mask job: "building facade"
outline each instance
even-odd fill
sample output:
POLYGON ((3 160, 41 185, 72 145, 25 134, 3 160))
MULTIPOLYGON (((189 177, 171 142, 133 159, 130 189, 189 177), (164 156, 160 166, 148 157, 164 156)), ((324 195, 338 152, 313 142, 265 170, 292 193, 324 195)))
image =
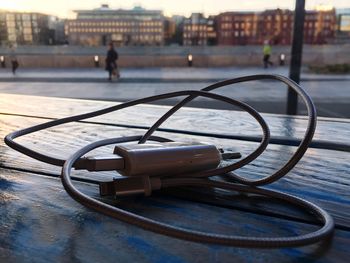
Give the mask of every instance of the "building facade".
MULTIPOLYGON (((262 12, 228 12, 222 13, 217 16, 217 43, 220 45, 260 45, 267 39, 271 44, 286 45, 290 45, 292 41, 294 18, 294 12, 289 10, 276 9, 274 10, 266 10, 262 12)), ((326 10, 306 11, 305 15, 304 30, 304 44, 324 44, 331 43, 335 36, 336 28, 336 20, 335 9, 330 10, 326 10)))
POLYGON ((350 8, 346 9, 338 9, 336 13, 337 19, 337 27, 336 38, 335 42, 338 43, 342 44, 346 43, 350 43, 350 8))
POLYGON ((271 44, 286 45, 290 45, 292 41, 292 37, 294 16, 294 12, 289 10, 275 9, 277 10, 266 10, 262 12, 257 14, 258 18, 256 22, 257 22, 257 27, 256 25, 257 30, 256 37, 254 43, 258 44, 262 44, 267 39, 271 44))
POLYGON ((216 16, 209 16, 207 22, 207 44, 210 45, 216 45, 217 43, 217 31, 216 29, 217 25, 217 21, 216 16))
POLYGON ((257 22, 258 16, 253 12, 226 12, 218 15, 216 20, 217 22, 217 43, 220 45, 238 45, 257 44, 257 22))
POLYGON ((174 15, 170 18, 175 24, 175 32, 170 43, 170 44, 179 45, 183 45, 183 36, 184 22, 186 18, 183 16, 178 15, 174 15))
POLYGON ((323 44, 332 43, 335 37, 337 24, 336 20, 336 16, 335 9, 331 9, 333 10, 307 11, 305 15, 304 30, 304 43, 309 44, 323 44))
MULTIPOLYGON (((91 10, 76 10, 77 19, 69 20, 63 20, 53 16, 37 13, 31 13, 0 11, 0 44, 5 45, 15 44, 20 45, 44 45, 68 43, 74 45, 97 46, 105 45, 112 41, 118 46, 145 46, 176 45, 195 46, 218 45, 261 45, 266 40, 275 45, 290 45, 292 41, 294 18, 294 11, 281 9, 267 10, 260 12, 225 12, 215 16, 206 17, 200 13, 194 13, 188 18, 181 16, 164 17, 161 10, 146 10, 140 7, 136 7, 130 10, 116 9, 110 9, 107 5, 103 5, 99 8, 91 10)), ((323 8, 305 11, 304 36, 304 44, 325 44, 349 42, 350 34, 350 9, 345 9, 337 13, 328 7, 328 9, 323 8)))
POLYGON ((43 45, 50 44, 54 44, 56 40, 55 35, 55 28, 53 24, 56 18, 52 16, 47 15, 38 13, 28 13, 14 12, 0 11, 0 43, 3 45, 28 45, 39 44, 43 45))
POLYGON ((188 46, 203 46, 207 45, 208 38, 207 34, 208 30, 208 19, 203 16, 203 14, 199 13, 193 13, 190 18, 185 19, 183 23, 183 45, 188 46))
POLYGON ((163 45, 164 41, 164 33, 163 26, 164 20, 162 12, 158 10, 146 10, 137 6, 133 10, 111 9, 106 5, 104 5, 100 8, 92 10, 76 10, 77 18, 74 20, 67 20, 65 26, 65 32, 70 44, 93 46, 105 45, 109 42, 113 42, 118 46, 141 45, 163 45))
POLYGON ((182 27, 182 31, 183 45, 188 46, 197 46, 212 45, 216 45, 217 43, 216 17, 217 16, 210 16, 206 19, 203 14, 199 13, 193 13, 190 18, 185 18, 180 26, 182 27))
POLYGON ((176 28, 176 21, 170 17, 164 17, 164 44, 168 45, 173 43, 177 40, 175 40, 176 28))

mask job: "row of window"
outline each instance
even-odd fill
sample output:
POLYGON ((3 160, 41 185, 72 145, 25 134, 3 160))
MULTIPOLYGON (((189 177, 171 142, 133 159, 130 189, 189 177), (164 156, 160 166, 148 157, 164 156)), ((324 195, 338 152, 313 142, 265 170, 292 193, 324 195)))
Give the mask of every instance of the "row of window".
POLYGON ((155 15, 151 15, 139 14, 141 15, 133 14, 122 14, 108 13, 104 13, 86 14, 78 12, 78 19, 101 19, 120 20, 132 20, 149 21, 162 19, 162 16, 159 14, 155 15))
POLYGON ((92 26, 100 26, 98 27, 107 26, 129 26, 136 27, 134 26, 154 27, 158 27, 162 26, 162 22, 156 21, 155 23, 154 21, 150 22, 124 22, 126 21, 120 22, 110 22, 112 21, 106 22, 76 22, 70 21, 69 24, 71 26, 87 26, 91 27, 92 26))
MULTIPOLYGON (((113 41, 123 42, 126 41, 130 41, 136 43, 146 43, 158 43, 160 44, 163 40, 164 39, 160 36, 146 35, 139 35, 141 36, 135 35, 131 36, 130 38, 124 37, 120 34, 112 34, 110 36, 113 41)), ((87 37, 83 35, 78 35, 76 39, 74 40, 78 40, 80 42, 86 41, 90 42, 100 38, 88 37, 87 37)))
POLYGON ((207 41, 205 40, 191 41, 193 40, 184 40, 184 45, 190 45, 194 44, 195 45, 206 45, 207 43, 207 41))
POLYGON ((228 29, 237 28, 235 29, 242 28, 250 28, 255 25, 254 24, 250 22, 243 22, 239 23, 235 22, 237 23, 225 23, 221 24, 221 29, 228 29))
POLYGON ((74 28, 69 28, 69 32, 75 33, 76 32, 95 33, 95 32, 99 33, 108 32, 125 32, 123 33, 130 32, 135 32, 158 33, 162 33, 162 29, 158 28, 151 28, 141 29, 137 30, 136 28, 80 28, 72 27, 74 28))
POLYGON ((183 36, 184 38, 188 38, 197 37, 197 36, 201 38, 203 38, 207 37, 207 34, 205 33, 199 32, 201 33, 196 34, 184 33, 183 36))
POLYGON ((266 17, 268 21, 272 21, 273 16, 275 19, 276 20, 288 20, 288 19, 293 17, 292 13, 291 15, 289 15, 286 14, 282 16, 278 15, 273 15, 275 16, 269 15, 266 17))
POLYGON ((185 27, 184 25, 184 30, 191 31, 201 31, 201 30, 203 31, 207 29, 207 26, 205 25, 186 25, 185 27))
MULTIPOLYGON (((278 15, 265 15, 259 17, 265 17, 268 21, 272 21, 274 16, 275 21, 276 20, 292 20, 294 15, 291 13, 292 14, 278 15)), ((226 22, 224 21, 229 22, 234 21, 238 19, 243 19, 242 16, 232 15, 226 15, 221 18, 221 21, 226 22)), ((305 19, 306 20, 317 20, 320 13, 315 13, 317 14, 306 14, 305 19)), ((323 19, 328 20, 334 20, 335 16, 335 15, 328 14, 323 16, 323 19)), ((251 19, 254 17, 254 15, 247 15, 246 18, 251 19)), ((260 16, 255 14, 255 17, 260 16)))
POLYGON ((34 33, 38 33, 41 31, 37 29, 38 28, 32 30, 32 28, 24 27, 25 28, 22 27, 18 28, 8 28, 7 31, 10 35, 11 34, 18 32, 23 32, 25 34, 32 34, 34 31, 34 33))
MULTIPOLYGON (((226 38, 234 36, 235 37, 247 37, 252 36, 252 37, 256 36, 256 32, 254 32, 250 35, 249 33, 242 31, 236 31, 234 32, 222 32, 221 37, 226 38)), ((313 30, 308 30, 303 33, 307 36, 315 36, 315 38, 318 34, 318 32, 313 30)), ((328 30, 324 30, 323 32, 322 30, 323 35, 328 35, 332 33, 332 32, 328 30)))
MULTIPOLYGON (((309 20, 317 19, 318 19, 318 18, 321 13, 316 13, 311 15, 307 15, 306 14, 305 19, 311 19, 309 20)), ((333 15, 324 15, 323 17, 322 15, 323 19, 328 20, 334 20, 335 16, 333 15)))
MULTIPOLYGON (((256 28, 242 28, 239 30, 233 30, 232 27, 224 26, 221 31, 221 35, 224 37, 237 36, 255 36, 256 34, 256 28)), ((272 24, 268 23, 263 29, 268 31, 271 30, 278 32, 282 32, 280 31, 287 28, 287 23, 283 23, 283 27, 281 28, 277 26, 276 26, 272 28, 272 24)), ((191 32, 185 31, 183 35, 184 38, 190 38, 195 35, 197 36, 204 37, 206 36, 206 32, 199 32, 193 31, 191 32)), ((309 31, 314 33, 317 26, 317 22, 316 24, 307 24, 306 27, 309 27, 309 31), (315 27, 312 25, 316 25, 315 27)), ((325 32, 330 31, 328 27, 322 27, 321 31, 325 32)), ((222 24, 225 25, 233 25, 231 24, 222 24)), ((308 29, 306 29, 307 33, 308 29)))
POLYGON ((255 36, 256 34, 256 32, 254 31, 250 33, 251 32, 239 31, 224 31, 226 32, 222 32, 221 36, 225 38, 226 37, 233 37, 231 36, 239 37, 243 37, 247 36, 247 37, 251 36, 255 36))
MULTIPOLYGON (((237 20, 242 20, 243 18, 242 16, 230 16, 226 15, 226 16, 221 17, 221 21, 231 22, 237 20)), ((244 16, 244 18, 247 18, 250 20, 253 19, 254 15, 250 15, 248 16, 244 16)))
POLYGON ((8 39, 11 41, 15 41, 18 37, 21 38, 22 36, 24 40, 27 41, 32 41, 33 39, 33 38, 32 34, 24 34, 20 36, 17 35, 12 33, 8 35, 8 39))
POLYGON ((37 15, 35 14, 6 14, 6 20, 8 21, 21 20, 25 20, 23 21, 28 20, 26 21, 33 19, 31 20, 35 20, 37 19, 37 15))
POLYGON ((136 36, 138 35, 134 36, 132 36, 132 40, 137 41, 155 41, 160 42, 162 41, 162 37, 161 36, 145 35, 136 36))
MULTIPOLYGON (((232 24, 228 23, 225 23, 221 24, 221 30, 230 29, 236 28, 234 29, 242 28, 246 28, 248 29, 253 25, 249 23, 236 23, 232 24)), ((303 25, 307 28, 317 27, 319 23, 307 22, 303 25)), ((292 23, 283 22, 282 27, 283 28, 288 28, 288 24, 291 28, 292 27, 292 23)), ((264 25, 263 26, 269 29, 272 28, 272 23, 269 23, 269 22, 264 25)), ((330 23, 326 22, 324 23, 322 23, 322 27, 330 27, 331 25, 330 23)), ((276 29, 277 27, 278 29, 278 24, 274 24, 276 29)))
POLYGON ((32 27, 37 27, 37 22, 32 22, 32 23, 29 21, 25 21, 21 22, 17 21, 18 22, 11 21, 7 21, 6 25, 9 27, 13 27, 17 26, 17 27, 21 26, 28 27, 34 26, 32 27))
POLYGON ((322 32, 311 31, 313 32, 304 32, 304 37, 310 39, 314 38, 315 39, 320 36, 332 36, 332 32, 326 30, 321 33, 322 32))

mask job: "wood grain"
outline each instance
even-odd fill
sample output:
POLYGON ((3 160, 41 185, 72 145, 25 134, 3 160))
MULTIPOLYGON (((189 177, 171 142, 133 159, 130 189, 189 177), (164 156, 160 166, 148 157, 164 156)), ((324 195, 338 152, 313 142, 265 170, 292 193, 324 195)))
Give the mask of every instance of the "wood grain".
MULTIPOLYGON (((12 170, 0 169, 0 183, 2 196, 0 200, 1 209, 0 214, 1 229, 0 234, 0 260, 8 262, 22 261, 26 258, 36 262, 176 262, 295 262, 306 261, 328 262, 332 261, 345 262, 348 255, 348 249, 350 238, 350 232, 337 230, 331 244, 327 242, 305 247, 298 248, 266 250, 258 249, 234 248, 188 242, 152 233, 94 212, 85 208, 74 201, 64 192, 58 179, 50 179, 38 176, 34 174, 17 172, 12 170)), ((115 205, 124 209, 168 223, 193 229, 223 233, 233 233, 241 235, 271 236, 292 235, 315 229, 312 225, 298 223, 286 220, 258 215, 195 203, 167 197, 154 197, 149 198, 137 197, 130 199, 115 201, 115 205)), ((85 184, 77 183, 78 187, 86 193, 95 196, 95 187, 85 184)))
MULTIPOLYGON (((280 190, 303 197, 319 204, 333 215, 338 225, 342 227, 350 227, 350 223, 348 219, 350 215, 350 194, 348 190, 350 179, 347 172, 350 168, 348 161, 348 153, 325 150, 310 149, 294 170, 281 180, 267 187, 280 190)), ((39 132, 19 139, 22 143, 43 153, 52 154, 64 158, 88 143, 105 138, 140 134, 139 130, 92 124, 82 124, 74 123, 51 129, 47 131, 39 132)), ((276 145, 271 145, 264 154, 247 166, 237 171, 243 176, 250 177, 266 176, 273 173, 286 162, 296 147, 276 145)), ((22 169, 34 172, 52 174, 58 176, 60 172, 60 168, 34 160, 7 147, 1 141, 0 150, 4 153, 0 158, 0 164, 4 167, 22 169)), ((2 137, 12 130, 19 129, 19 124, 24 128, 41 122, 43 120, 30 118, 6 116, 0 115, 1 130, 0 135, 2 137)), ((229 150, 237 150, 245 154, 251 152, 258 144, 233 140, 206 138, 207 142, 212 143, 229 150)), ((109 180, 115 176, 116 172, 88 173, 80 171, 73 174, 83 178, 92 178, 96 180, 109 180)), ((159 132, 158 135, 183 141, 203 140, 202 137, 189 136, 159 132)), ((95 152, 108 153, 112 152, 112 147, 105 147, 95 152)), ((263 206, 263 210, 268 209, 263 206)), ((224 194, 223 199, 227 198, 224 194)))
MULTIPOLYGON (((179 111, 166 122, 161 128, 165 128, 205 132, 223 134, 239 134, 261 136, 261 131, 256 121, 244 112, 234 111, 191 108, 186 108, 179 111)), ((89 112, 118 104, 113 102, 68 99, 4 94, 0 94, 0 113, 21 114, 43 117, 58 118, 89 112), (41 108, 36 106, 41 104, 41 108)), ((153 124, 169 107, 165 106, 145 105, 141 105, 122 110, 117 112, 90 119, 88 120, 99 122, 105 124, 119 124, 149 126, 153 124)), ((306 116, 290 117, 282 115, 270 114, 263 114, 271 130, 271 136, 284 136, 289 137, 302 138, 307 125, 306 116)), ((318 124, 314 138, 318 140, 325 140, 342 143, 346 139, 350 137, 349 119, 341 119, 318 118, 318 124)))
MULTIPOLYGON (((320 149, 310 149, 295 169, 282 179, 267 187, 296 195, 318 204, 332 214, 338 227, 332 244, 328 249, 326 244, 293 249, 269 250, 252 250, 195 244, 153 234, 103 216, 83 208, 68 197, 57 179, 48 179, 48 176, 58 176, 61 168, 38 162, 11 149, 0 141, 0 211, 1 218, 0 245, 0 260, 7 258, 9 262, 18 260, 29 254, 37 262, 44 262, 43 254, 49 255, 48 261, 63 261, 66 256, 72 261, 111 262, 117 258, 121 261, 143 260, 159 262, 166 258, 173 262, 213 261, 284 262, 314 261, 326 262, 333 261, 344 262, 348 256, 347 248, 350 238, 349 153, 320 149)), ((220 191, 200 191, 194 188, 163 192, 150 198, 137 197, 116 202, 118 206, 168 223, 213 230, 217 232, 231 230, 236 234, 265 235, 271 233, 281 235, 314 228, 308 216, 290 207, 269 200, 230 194, 220 191)), ((136 107, 120 113, 113 113, 94 119, 94 123, 72 123, 23 137, 18 140, 29 147, 64 158, 86 144, 104 138, 143 134, 145 130, 113 126, 113 124, 137 124, 148 127, 167 107, 145 105, 136 107)), ((44 122, 51 118, 56 118, 103 108, 112 104, 107 102, 85 101, 10 95, 0 95, 0 137, 4 137, 9 132, 44 122)), ((259 128, 244 113, 231 111, 202 110, 186 108, 163 125, 169 128, 214 132, 211 127, 214 123, 218 133, 259 135, 259 128)), ((286 162, 296 147, 281 145, 270 145, 265 153, 252 163, 237 171, 240 175, 248 177, 259 177, 273 173, 286 162)), ((170 132, 156 132, 157 135, 182 141, 207 141, 227 150, 240 151, 244 156, 256 148, 258 143, 201 136, 192 136, 170 132)), ((323 140, 329 138, 336 142, 347 142, 350 134, 350 122, 346 120, 331 120, 322 118, 318 123, 316 138, 323 140)), ((301 137, 306 124, 306 119, 265 115, 274 135, 301 137)), ((89 173, 78 171, 75 176, 97 180, 109 180, 118 174, 113 172, 89 173)), ((80 188, 93 196, 97 195, 97 187, 78 183, 80 188)), ((113 147, 104 147, 95 152, 110 153, 113 147)))

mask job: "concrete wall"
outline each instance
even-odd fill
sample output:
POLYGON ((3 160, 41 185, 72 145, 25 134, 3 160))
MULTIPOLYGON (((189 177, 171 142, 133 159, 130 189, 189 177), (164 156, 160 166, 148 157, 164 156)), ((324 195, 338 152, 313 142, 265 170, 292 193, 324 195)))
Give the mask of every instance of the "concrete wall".
MULTIPOLYGON (((200 67, 250 66, 262 65, 262 46, 224 46, 202 47, 166 47, 128 47, 118 48, 119 57, 118 64, 122 67, 178 67, 187 66, 187 56, 190 52, 193 56, 193 66, 200 67)), ((98 55, 100 59, 100 66, 103 67, 106 50, 102 47, 54 46, 40 46, 36 47, 24 46, 16 48, 16 53, 21 67, 30 67, 34 68, 41 67, 94 67, 94 56, 98 55)), ((350 63, 350 45, 335 45, 313 46, 304 45, 303 62, 304 65, 317 64, 329 64, 350 63)), ((287 65, 290 59, 290 46, 273 46, 272 62, 278 63, 278 56, 282 53, 286 54, 287 65)), ((0 47, 0 56, 4 55, 8 66, 9 64, 9 56, 11 53, 9 49, 0 47)))

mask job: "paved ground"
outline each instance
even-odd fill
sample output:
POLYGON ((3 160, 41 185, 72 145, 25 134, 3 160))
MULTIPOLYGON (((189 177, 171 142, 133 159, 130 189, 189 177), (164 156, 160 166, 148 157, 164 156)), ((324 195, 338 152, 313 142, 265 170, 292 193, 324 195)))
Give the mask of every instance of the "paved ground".
MULTIPOLYGON (((146 96, 179 90, 198 90, 219 80, 240 76, 263 73, 288 75, 288 69, 284 67, 276 67, 266 70, 259 68, 169 68, 125 69, 121 70, 122 77, 120 81, 112 83, 106 82, 106 73, 101 69, 20 69, 17 75, 13 76, 8 69, 0 69, 0 93, 10 93, 34 95, 62 97, 105 100, 120 101, 125 101, 146 96)), ((301 84, 314 99, 320 116, 350 118, 350 75, 338 75, 338 76, 303 73, 301 84)), ((259 82, 252 82, 224 88, 219 93, 248 102, 262 112, 285 113, 287 87, 274 81, 259 82)), ((190 105, 196 107, 219 108, 228 109, 227 105, 204 99, 198 99, 190 105)), ((159 104, 173 104, 174 100, 159 102, 159 104)), ((303 114, 306 110, 300 105, 299 113, 303 114)))
MULTIPOLYGON (((288 67, 274 67, 266 70, 261 67, 226 67, 224 68, 126 68, 121 70, 122 77, 121 81, 130 81, 130 79, 174 80, 191 80, 222 79, 254 74, 263 74, 267 73, 274 74, 288 75, 288 67)), ((23 69, 19 69, 16 76, 13 76, 9 69, 0 69, 0 79, 3 80, 20 81, 24 79, 31 79, 36 81, 49 80, 49 79, 65 81, 69 80, 76 81, 84 80, 101 82, 105 80, 106 76, 106 72, 101 68, 94 68, 78 69, 74 68, 70 69, 23 69)), ((350 81, 350 75, 324 75, 308 73, 304 71, 301 77, 304 80, 336 80, 345 79, 350 81)))

